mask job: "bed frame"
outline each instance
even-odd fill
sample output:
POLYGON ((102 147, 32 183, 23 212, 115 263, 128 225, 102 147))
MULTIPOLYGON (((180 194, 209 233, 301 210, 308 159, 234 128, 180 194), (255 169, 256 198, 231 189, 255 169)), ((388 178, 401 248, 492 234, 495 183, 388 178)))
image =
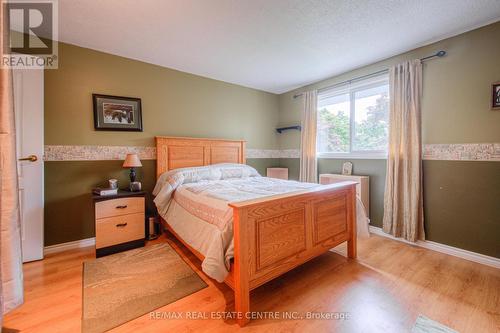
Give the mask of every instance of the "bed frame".
MULTIPOLYGON (((356 237, 355 182, 343 182, 301 191, 229 204, 233 208, 234 230, 234 262, 225 283, 235 291, 235 308, 238 325, 243 326, 249 322, 250 300, 250 291, 342 243, 347 242, 348 258, 356 258, 356 237)), ((177 137, 156 137, 157 159, 157 177, 167 171, 178 168, 209 165, 219 163, 245 163, 245 141, 237 140, 208 139, 177 137)), ((165 227, 200 259, 204 259, 203 255, 189 246, 162 220, 165 227)))

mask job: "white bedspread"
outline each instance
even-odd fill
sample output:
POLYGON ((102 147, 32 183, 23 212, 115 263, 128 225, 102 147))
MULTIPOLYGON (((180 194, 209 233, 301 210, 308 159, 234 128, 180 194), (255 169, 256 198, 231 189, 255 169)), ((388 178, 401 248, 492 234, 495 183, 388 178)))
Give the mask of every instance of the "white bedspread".
MULTIPOLYGON (((159 213, 182 239, 190 246, 204 255, 205 259, 201 266, 205 273, 219 282, 223 282, 229 272, 230 260, 234 255, 233 238, 232 208, 228 206, 228 202, 236 202, 273 195, 293 192, 322 185, 262 177, 244 167, 246 171, 238 174, 242 177, 234 178, 229 178, 236 175, 234 170, 238 168, 233 165, 223 165, 226 169, 221 173, 213 170, 206 170, 217 166, 197 168, 190 168, 181 175, 173 173, 158 180, 164 185, 157 185, 154 192, 156 196, 155 200, 159 213), (199 169, 204 176, 193 176, 193 169, 199 169), (230 177, 226 179, 219 178, 230 177)), ((364 236, 368 235, 368 220, 365 215, 361 202, 358 198, 357 207, 357 215, 358 235, 364 236)))
POLYGON ((232 216, 233 210, 228 205, 229 202, 237 202, 274 195, 293 192, 315 187, 321 186, 317 184, 297 182, 264 177, 248 177, 247 178, 210 181, 205 181, 197 183, 192 183, 183 185, 178 188, 175 194, 175 200, 185 209, 190 213, 209 223, 213 224, 221 230, 225 229, 228 223, 232 224, 232 216))

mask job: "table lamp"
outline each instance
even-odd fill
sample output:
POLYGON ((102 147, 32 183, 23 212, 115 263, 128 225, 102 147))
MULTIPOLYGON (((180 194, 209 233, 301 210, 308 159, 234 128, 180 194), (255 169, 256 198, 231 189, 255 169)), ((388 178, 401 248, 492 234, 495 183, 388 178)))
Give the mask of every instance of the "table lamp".
POLYGON ((129 154, 127 154, 125 160, 123 164, 123 168, 130 168, 130 190, 133 191, 140 191, 141 189, 141 184, 140 182, 136 182, 136 175, 135 170, 134 168, 138 167, 142 167, 141 161, 140 160, 137 154, 133 153, 129 154))

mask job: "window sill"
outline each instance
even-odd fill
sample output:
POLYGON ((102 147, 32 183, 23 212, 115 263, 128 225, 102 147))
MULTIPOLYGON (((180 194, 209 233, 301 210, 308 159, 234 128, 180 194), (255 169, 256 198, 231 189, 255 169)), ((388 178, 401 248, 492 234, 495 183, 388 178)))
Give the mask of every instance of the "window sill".
POLYGON ((387 159, 387 154, 385 153, 317 153, 317 158, 320 159, 383 159, 387 159))

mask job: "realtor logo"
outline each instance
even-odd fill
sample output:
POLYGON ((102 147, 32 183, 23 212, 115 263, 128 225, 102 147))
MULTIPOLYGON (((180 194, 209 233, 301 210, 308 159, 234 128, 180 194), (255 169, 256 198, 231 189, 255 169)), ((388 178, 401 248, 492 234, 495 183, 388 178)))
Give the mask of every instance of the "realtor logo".
POLYGON ((3 38, 1 67, 30 69, 28 68, 39 68, 56 69, 58 64, 57 59, 57 39, 58 35, 57 22, 57 0, 26 1, 14 0, 2 2, 3 9, 2 14, 3 29, 8 32, 8 38, 3 38))

